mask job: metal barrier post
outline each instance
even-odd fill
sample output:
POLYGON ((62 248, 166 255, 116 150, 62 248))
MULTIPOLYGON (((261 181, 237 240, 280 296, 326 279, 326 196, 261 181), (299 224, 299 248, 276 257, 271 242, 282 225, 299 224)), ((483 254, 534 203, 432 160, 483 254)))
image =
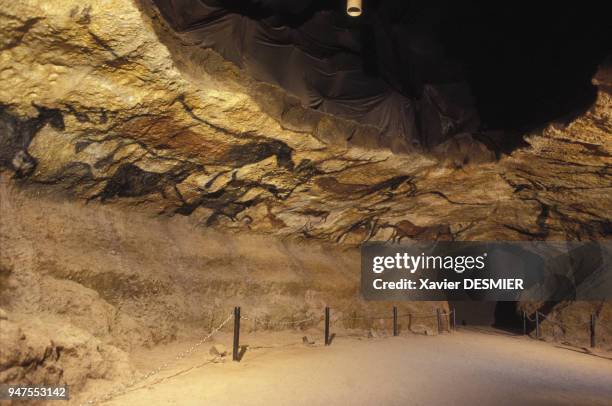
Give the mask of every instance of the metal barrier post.
POLYGON ((536 317, 536 338, 540 339, 540 328, 539 313, 537 310, 535 315, 536 317))
POLYGON ((438 328, 438 334, 441 334, 442 332, 441 322, 441 318, 440 309, 436 309, 437 320, 438 328))
POLYGON ((527 334, 526 319, 526 311, 524 311, 522 312, 523 330, 523 335, 525 335, 527 334))
POLYGON ((453 308, 453 317, 452 322, 454 332, 456 329, 456 308, 453 308))
POLYGON ((324 335, 325 344, 326 346, 330 345, 329 339, 329 335, 330 315, 330 309, 329 307, 325 307, 325 328, 324 335))
POLYGON ((590 330, 590 343, 592 349, 596 346, 596 319, 594 314, 591 315, 590 330))
POLYGON ((240 323, 240 307, 234 307, 234 325, 233 348, 233 361, 239 361, 239 345, 240 323))
POLYGON ((393 336, 397 336, 398 334, 398 318, 397 307, 395 306, 393 306, 393 336))

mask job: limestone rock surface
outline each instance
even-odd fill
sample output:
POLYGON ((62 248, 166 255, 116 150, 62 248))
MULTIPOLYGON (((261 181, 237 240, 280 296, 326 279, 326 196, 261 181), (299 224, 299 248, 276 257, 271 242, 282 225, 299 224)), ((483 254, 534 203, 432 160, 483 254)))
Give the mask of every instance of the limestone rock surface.
MULTIPOLYGON (((8 316, 0 321, 14 351, 1 354, 2 381, 14 381, 32 364, 47 382, 55 382, 65 356, 57 345, 72 349, 73 359, 97 359, 90 369, 68 368, 78 382, 83 371, 93 377, 115 377, 130 348, 165 343, 189 332, 206 330, 216 325, 238 300, 262 319, 298 320, 319 314, 326 302, 348 315, 364 309, 358 297, 358 256, 353 248, 366 240, 449 240, 598 239, 610 238, 612 203, 612 68, 603 65, 593 81, 600 88, 594 106, 568 124, 555 123, 526 137, 527 146, 496 158, 468 133, 439 147, 437 151, 395 154, 381 146, 366 126, 305 109, 280 89, 257 82, 213 52, 179 45, 146 0, 76 0, 18 1, 0 0, 0 293, 0 304, 8 316), (40 319, 23 326, 12 318, 16 315, 57 317, 74 331, 72 335, 55 332, 40 319), (322 244, 306 253, 283 245, 298 239, 322 244), (277 242, 233 239, 248 233, 263 234, 277 242), (22 333, 37 340, 31 344, 19 341, 22 333), (211 239, 202 233, 221 233, 211 239)), ((576 304, 557 311, 571 318, 576 304)), ((429 311, 442 303, 418 305, 429 311)), ((609 315, 609 305, 602 304, 598 311, 609 315)))
POLYGON ((610 233, 610 101, 609 72, 605 70, 595 79, 601 88, 595 106, 568 125, 555 124, 526 138, 530 145, 494 162, 478 160, 488 152, 474 153, 473 148, 446 148, 447 159, 419 152, 399 155, 352 141, 351 137, 364 137, 365 127, 327 115, 312 120, 307 110, 292 105, 279 89, 255 82, 211 51, 174 49, 176 44, 148 3, 125 0, 80 2, 56 1, 3 2, 0 66, 1 137, 0 164, 23 182, 45 186, 54 186, 83 201, 124 204, 162 215, 195 216, 202 225, 353 244, 372 239, 490 239, 603 238, 610 233))

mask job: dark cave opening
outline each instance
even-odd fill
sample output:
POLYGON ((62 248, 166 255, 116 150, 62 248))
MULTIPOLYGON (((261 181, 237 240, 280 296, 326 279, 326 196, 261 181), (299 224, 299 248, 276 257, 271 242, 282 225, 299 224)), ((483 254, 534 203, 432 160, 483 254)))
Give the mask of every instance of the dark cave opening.
POLYGON ((523 321, 517 307, 518 302, 514 301, 498 301, 495 306, 494 315, 494 321, 493 326, 499 329, 515 332, 521 332, 523 327, 523 321))
POLYGON ((325 82, 327 76, 315 77, 303 72, 287 72, 280 59, 270 55, 258 68, 262 76, 278 75, 279 68, 289 92, 310 86, 305 94, 316 90, 317 100, 307 99, 310 105, 318 109, 331 99, 340 100, 337 105, 323 106, 324 111, 369 123, 380 124, 414 143, 432 147, 455 135, 468 132, 488 140, 497 151, 508 152, 522 144, 522 135, 554 121, 566 122, 587 109, 594 101, 597 92, 591 81, 597 68, 610 52, 609 40, 611 32, 605 15, 594 2, 564 3, 515 1, 511 2, 490 2, 438 0, 368 0, 363 2, 363 14, 356 18, 347 16, 345 0, 295 0, 290 2, 279 0, 155 0, 163 15, 177 31, 194 33, 214 19, 237 15, 258 21, 273 29, 266 32, 262 42, 271 42, 279 48, 291 45, 333 62, 331 69, 350 70, 359 69, 361 76, 352 82, 344 76, 332 83, 309 83, 295 86, 297 80, 325 82), (403 98, 393 106, 367 105, 373 94, 387 94, 381 83, 403 98), (463 89, 428 94, 430 85, 440 87, 459 84, 468 85, 463 89), (371 110, 398 110, 383 117, 370 117, 371 110), (277 39, 265 35, 281 27, 288 28, 277 39), (359 101, 347 107, 345 103, 352 98, 359 101), (411 106, 408 110, 396 105, 406 105, 406 99, 411 106), (408 123, 400 117, 411 115, 408 123))
MULTIPOLYGON (((522 333, 523 323, 522 317, 520 311, 517 311, 518 307, 518 302, 514 301, 485 301, 481 302, 475 301, 449 301, 449 306, 457 311, 456 318, 456 322, 460 325, 476 327, 492 327, 512 333, 522 333)), ((530 331, 533 325, 528 320, 526 328, 530 331)))

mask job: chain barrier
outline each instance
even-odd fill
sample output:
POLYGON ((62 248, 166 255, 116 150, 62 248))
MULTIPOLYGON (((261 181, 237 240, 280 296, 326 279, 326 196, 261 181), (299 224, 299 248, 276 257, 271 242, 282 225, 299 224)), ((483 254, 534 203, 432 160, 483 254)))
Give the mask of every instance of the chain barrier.
POLYGON ((323 317, 319 317, 318 319, 314 316, 305 319, 294 321, 272 321, 255 317, 241 316, 241 319, 249 321, 253 321, 256 327, 258 323, 264 325, 268 327, 273 326, 279 326, 298 325, 306 323, 315 320, 319 321, 323 320, 323 317))
MULTIPOLYGON (((148 380, 170 366, 171 362, 180 360, 191 354, 220 330, 235 316, 231 312, 224 321, 188 349, 180 352, 176 355, 174 361, 168 361, 159 366, 155 369, 140 377, 134 379, 118 388, 107 393, 102 396, 94 398, 81 404, 81 406, 92 405, 102 402, 108 401, 127 392, 131 388, 148 380)), ((325 318, 312 316, 304 319, 292 321, 275 321, 263 320, 256 317, 240 316, 241 319, 263 324, 267 326, 279 326, 298 325, 313 321, 321 322, 325 318)), ((392 316, 380 316, 335 317, 329 324, 343 321, 366 320, 389 320, 395 318, 392 316)), ((396 316, 399 317, 438 317, 438 312, 431 313, 408 313, 396 316)), ((449 317, 455 313, 454 310, 447 313, 440 313, 440 316, 449 317)))
MULTIPOLYGON (((136 378, 117 389, 109 392, 104 395, 90 400, 81 404, 81 406, 92 405, 102 402, 108 401, 127 392, 127 390, 139 384, 144 382, 169 367, 172 361, 167 361, 155 369, 140 377, 136 378)), ((312 316, 304 319, 293 321, 271 321, 254 317, 244 316, 240 316, 241 319, 270 326, 279 326, 298 325, 313 321, 321 322, 325 318, 312 316)), ((188 349, 180 352, 175 357, 175 361, 181 360, 192 353, 199 347, 227 324, 234 316, 232 312, 226 319, 209 333, 188 349)), ((388 320, 393 319, 393 316, 383 315, 377 316, 338 317, 330 321, 331 324, 343 321, 366 320, 388 320)), ((417 318, 420 317, 437 317, 437 312, 431 313, 407 313, 397 316, 398 318, 407 317, 417 318)), ((440 316, 449 317, 455 312, 454 310, 447 313, 440 313, 440 316)))
MULTIPOLYGON (((538 316, 541 317, 540 321, 545 320, 557 325, 567 327, 571 324, 565 323, 555 320, 548 316, 538 311, 537 312, 538 316)), ((577 326, 589 326, 591 322, 589 319, 588 321, 577 322, 570 325, 577 326)), ((528 321, 532 322, 536 322, 536 317, 530 317, 525 311, 525 316, 528 321)), ((596 318, 597 323, 604 323, 609 320, 602 318, 596 318)))
POLYGON ((338 318, 332 322, 334 324, 337 322, 347 321, 366 320, 382 320, 393 319, 393 316, 356 316, 352 317, 346 317, 338 318))
MULTIPOLYGON (((420 318, 424 318, 437 317, 437 312, 432 312, 434 313, 407 313, 402 315, 398 315, 398 317, 405 317, 420 318)), ((440 313, 441 316, 451 314, 449 313, 440 313)))
MULTIPOLYGON (((527 312, 523 312, 524 320, 528 320, 536 323, 536 338, 540 338, 542 335, 542 322, 549 322, 552 326, 552 336, 557 339, 557 331, 555 327, 560 328, 562 336, 573 327, 575 329, 585 329, 588 333, 590 337, 590 346, 593 348, 597 346, 597 326, 607 326, 606 319, 595 314, 591 314, 590 320, 584 321, 564 322, 554 319, 549 315, 544 314, 536 310, 534 314, 534 318, 530 317, 527 312)), ((523 328, 524 334, 526 334, 526 327, 524 323, 523 328)))
MULTIPOLYGON (((98 398, 95 398, 81 404, 81 406, 92 405, 101 402, 106 402, 113 398, 123 394, 129 389, 145 381, 159 373, 170 365, 170 360, 161 365, 157 368, 138 378, 134 378, 133 380, 119 388, 112 391, 98 398)), ((175 361, 185 358, 185 356, 189 355, 221 329, 232 319, 233 314, 230 314, 223 322, 187 350, 179 353, 175 356, 175 361)))
MULTIPOLYGON (((240 315, 242 320, 251 321, 256 325, 264 325, 268 327, 280 326, 299 325, 314 321, 319 322, 324 320, 323 316, 318 317, 312 316, 305 319, 294 321, 273 321, 256 317, 240 315)), ((392 320, 394 316, 384 315, 368 315, 364 316, 346 316, 348 317, 337 316, 329 321, 332 325, 338 322, 346 321, 367 320, 392 320)), ((427 313, 408 313, 397 315, 398 318, 412 317, 413 318, 433 318, 437 317, 437 312, 429 312, 427 313)), ((440 313, 441 317, 451 317, 455 311, 454 310, 447 313, 440 313)), ((341 312, 334 312, 337 314, 344 314, 341 312)))
MULTIPOLYGON (((381 315, 376 316, 363 316, 339 318, 334 321, 355 320, 390 320, 394 318, 393 316, 381 315)), ((433 318, 438 316, 437 312, 430 313, 407 313, 398 315, 397 317, 400 318, 410 317, 415 318, 433 318)), ((447 317, 452 315, 455 311, 451 311, 448 313, 440 313, 440 317, 447 317)))
MULTIPOLYGON (((577 322, 570 325, 569 323, 565 323, 555 320, 548 316, 540 312, 537 312, 540 318, 541 317, 541 321, 545 320, 549 321, 549 322, 562 327, 577 326, 590 326, 591 322, 590 320, 588 321, 577 322)), ((601 323, 604 320, 600 319, 595 320, 601 323)), ((527 318, 531 321, 535 321, 536 320, 531 320, 528 316, 527 318)))
POLYGON ((389 320, 394 318, 391 316, 357 316, 355 317, 346 317, 338 319, 337 321, 347 321, 366 320, 389 320))

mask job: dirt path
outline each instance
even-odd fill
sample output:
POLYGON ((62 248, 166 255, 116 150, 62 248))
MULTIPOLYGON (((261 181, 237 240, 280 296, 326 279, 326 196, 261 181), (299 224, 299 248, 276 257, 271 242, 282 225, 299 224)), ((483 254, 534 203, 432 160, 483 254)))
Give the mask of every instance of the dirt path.
MULTIPOLYGON (((275 333, 252 335, 243 341, 256 347, 247 352, 242 362, 206 363, 204 354, 200 354, 201 362, 193 357, 160 374, 164 379, 155 378, 156 384, 133 390, 104 404, 106 406, 199 405, 434 405, 441 404, 464 405, 612 405, 612 360, 604 356, 584 354, 572 349, 519 337, 513 337, 485 330, 479 332, 465 330, 456 333, 433 337, 412 335, 363 340, 353 337, 338 337, 329 348, 318 345, 308 347, 298 344, 300 335, 289 333, 275 333), (275 348, 256 348, 263 345, 275 348)), ((170 348, 140 353, 137 358, 143 369, 162 361, 177 348, 170 348)), ((230 336, 224 335, 217 339, 229 345, 230 336)))

